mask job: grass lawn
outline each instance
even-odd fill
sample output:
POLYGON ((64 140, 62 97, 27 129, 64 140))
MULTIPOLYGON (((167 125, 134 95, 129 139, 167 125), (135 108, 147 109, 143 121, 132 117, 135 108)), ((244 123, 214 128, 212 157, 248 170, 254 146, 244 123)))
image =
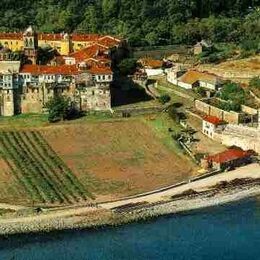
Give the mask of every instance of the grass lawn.
POLYGON ((48 120, 48 115, 44 114, 20 114, 22 115, 18 115, 11 117, 6 117, 0 116, 0 128, 16 128, 33 127, 37 127, 42 126, 49 125, 48 120))

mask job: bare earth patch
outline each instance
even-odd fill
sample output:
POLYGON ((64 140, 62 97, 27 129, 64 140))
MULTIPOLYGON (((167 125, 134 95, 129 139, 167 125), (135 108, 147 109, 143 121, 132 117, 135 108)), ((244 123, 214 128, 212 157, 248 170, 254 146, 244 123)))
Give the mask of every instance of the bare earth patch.
POLYGON ((109 122, 90 122, 85 124, 71 125, 64 125, 42 128, 41 133, 56 152, 64 161, 87 189, 94 193, 98 200, 103 200, 121 197, 151 190, 172 184, 187 178, 192 173, 194 166, 190 160, 176 153, 163 143, 159 136, 156 135, 151 126, 140 119, 134 119, 109 122))

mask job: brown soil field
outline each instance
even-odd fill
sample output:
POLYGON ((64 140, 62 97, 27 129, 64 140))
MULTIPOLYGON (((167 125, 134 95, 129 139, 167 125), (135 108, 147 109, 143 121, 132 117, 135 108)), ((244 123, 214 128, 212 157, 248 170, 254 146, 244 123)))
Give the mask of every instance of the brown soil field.
POLYGON ((249 82, 250 78, 255 77, 260 75, 260 55, 257 55, 252 57, 244 59, 232 60, 224 62, 221 63, 216 65, 214 64, 203 64, 198 66, 197 69, 203 71, 207 71, 223 77, 229 79, 239 82, 248 84, 247 83, 249 82))
POLYGON ((18 183, 14 176, 13 176, 9 167, 4 160, 3 160, 0 155, 0 191, 1 189, 0 196, 0 202, 6 202, 16 204, 23 204, 23 203, 27 204, 30 200, 26 193, 26 192, 22 186, 18 183))
POLYGON ((153 126, 143 118, 135 118, 126 120, 116 120, 100 122, 87 122, 83 124, 66 124, 42 128, 41 133, 47 141, 73 172, 87 189, 95 195, 97 201, 113 199, 148 191, 176 183, 185 179, 194 173, 194 164, 185 156, 181 152, 176 150, 165 143, 163 136, 157 133, 153 126))

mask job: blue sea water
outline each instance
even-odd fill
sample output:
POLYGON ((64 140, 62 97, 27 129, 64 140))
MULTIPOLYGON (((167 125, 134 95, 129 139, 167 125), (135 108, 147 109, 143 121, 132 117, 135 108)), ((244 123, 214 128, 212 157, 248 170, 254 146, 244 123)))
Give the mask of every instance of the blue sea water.
POLYGON ((22 235, 5 238, 0 238, 0 259, 14 260, 18 259, 29 260, 87 259, 117 259, 121 260, 126 259, 166 259, 194 259, 199 260, 203 259, 212 260, 217 259, 240 260, 244 259, 249 260, 260 259, 260 204, 258 199, 251 199, 246 201, 231 204, 227 206, 221 206, 194 212, 163 217, 147 222, 137 223, 115 228, 110 228, 95 230, 57 232, 49 234, 33 235, 22 235))

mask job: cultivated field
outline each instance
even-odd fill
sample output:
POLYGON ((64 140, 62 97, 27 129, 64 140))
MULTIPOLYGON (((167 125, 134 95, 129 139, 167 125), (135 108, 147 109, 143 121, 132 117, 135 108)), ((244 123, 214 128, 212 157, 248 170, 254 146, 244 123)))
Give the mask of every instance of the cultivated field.
POLYGON ((195 166, 183 153, 178 146, 171 138, 168 130, 172 123, 164 116, 139 117, 126 119, 85 120, 45 126, 27 126, 23 129, 20 124, 12 130, 3 127, 0 133, 0 203, 6 203, 36 205, 66 205, 90 201, 94 198, 98 201, 108 200, 148 191, 169 185, 186 179, 194 173, 195 166))
POLYGON ((168 185, 183 180, 192 174, 193 163, 184 156, 169 136, 167 125, 161 118, 152 120, 143 117, 131 119, 106 122, 90 123, 75 125, 66 125, 42 129, 42 134, 55 151, 63 160, 73 172, 88 191, 96 195, 96 199, 110 199, 139 193, 151 190, 168 185))
POLYGON ((207 71, 213 73, 226 79, 229 79, 235 81, 244 83, 248 83, 251 78, 255 77, 260 75, 260 55, 258 55, 253 57, 245 59, 232 60, 224 62, 221 63, 216 65, 214 64, 203 64, 198 66, 197 69, 201 70, 202 71, 207 71))
POLYGON ((0 166, 1 180, 0 184, 1 190, 1 203, 5 200, 16 203, 25 202, 40 204, 51 204, 64 203, 69 204, 85 200, 91 196, 85 189, 70 170, 51 148, 38 131, 2 131, 0 134, 0 149, 1 155, 0 166))

